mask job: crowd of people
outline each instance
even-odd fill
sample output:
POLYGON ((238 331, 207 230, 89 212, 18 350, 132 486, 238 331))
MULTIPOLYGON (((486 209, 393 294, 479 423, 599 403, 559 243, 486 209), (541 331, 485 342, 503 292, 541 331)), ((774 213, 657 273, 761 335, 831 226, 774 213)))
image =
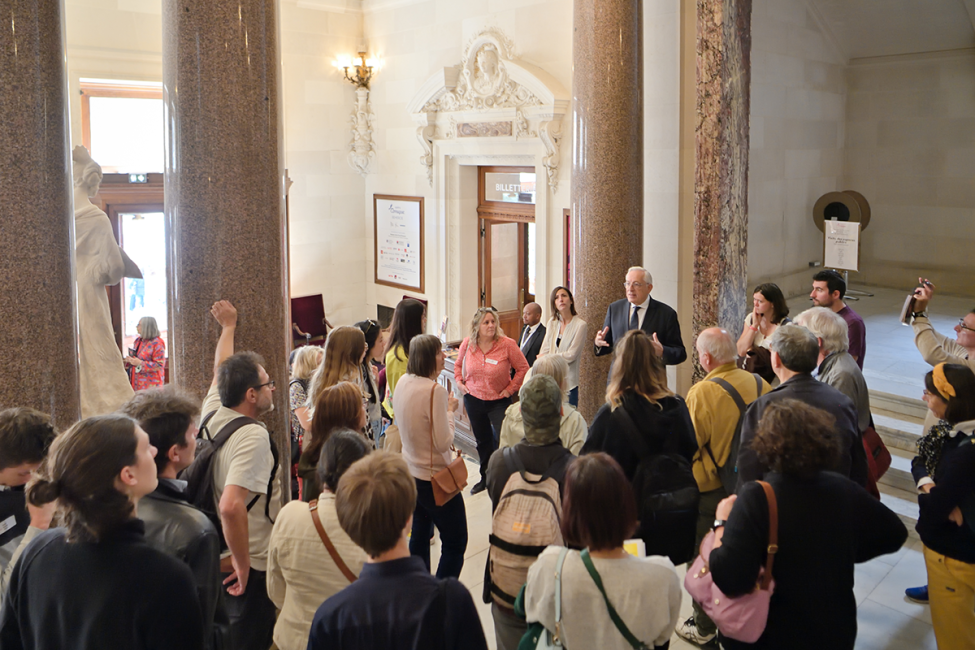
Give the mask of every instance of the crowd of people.
MULTIPOLYGON (((719 642, 726 648, 853 648, 857 637, 854 564, 900 549, 908 535, 899 517, 879 501, 876 469, 863 443, 873 425, 863 365, 867 333, 862 319, 844 302, 845 282, 835 271, 812 277, 812 307, 791 319, 782 292, 772 283, 757 286, 739 338, 718 326, 702 330, 693 343, 706 376, 681 397, 668 386, 666 368, 688 359, 675 310, 651 297, 653 279, 646 269, 634 267, 624 277, 625 298, 610 304, 590 354, 614 356, 601 406, 590 425, 576 409, 587 328, 567 287, 552 290, 548 322, 539 304, 526 304, 518 338, 505 336, 494 308, 478 308, 454 359, 455 396, 438 380, 446 367, 442 340, 426 334, 426 305, 406 298, 396 308, 388 332, 372 319, 333 329, 323 347, 300 347, 289 360, 290 458, 284 459, 260 417, 272 410, 276 385, 257 352, 235 350, 237 310, 220 300, 210 310, 220 328, 209 389, 202 403, 175 385, 139 391, 118 413, 85 419, 58 434, 47 415, 22 407, 0 412, 0 597, 0 648, 175 648, 200 649, 487 648, 484 632, 470 592, 459 582, 469 541, 464 466, 454 445, 457 418, 465 413, 476 441, 479 471, 468 494, 488 493, 492 515, 482 597, 491 607, 496 647, 667 648, 674 632, 700 647, 719 642), (676 565, 695 562, 699 552, 722 599, 748 599, 770 558, 774 586, 763 631, 752 643, 709 617, 709 603, 695 601, 690 619, 678 620, 683 592, 676 565), (439 566, 431 567, 431 544, 440 535, 439 566), (292 498, 285 506, 282 491, 289 476, 292 498)), ((926 592, 939 649, 975 648, 975 312, 959 320, 954 340, 934 331, 926 315, 935 286, 922 280, 912 316, 918 349, 933 368, 923 379, 931 419, 912 465, 921 513, 917 525, 928 573, 926 592)), ((139 331, 151 341, 153 322, 139 331)))

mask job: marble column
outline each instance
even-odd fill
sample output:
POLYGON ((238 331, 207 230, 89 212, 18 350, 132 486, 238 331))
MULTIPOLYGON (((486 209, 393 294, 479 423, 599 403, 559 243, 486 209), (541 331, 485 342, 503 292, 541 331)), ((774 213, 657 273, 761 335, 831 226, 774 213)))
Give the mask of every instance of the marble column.
MULTIPOLYGON (((643 264, 643 181, 642 0, 574 0, 573 81, 573 157, 571 198, 572 206, 572 283, 577 309, 589 326, 588 338, 591 342, 601 327, 609 304, 625 296, 623 284, 628 267, 643 264)), ((580 366, 580 410, 589 422, 603 402, 611 356, 595 358, 592 343, 584 346, 580 366)))
POLYGON ((80 418, 80 407, 73 268, 73 231, 72 186, 68 146, 65 62, 61 3, 48 0, 0 0, 0 151, 0 305, 0 409, 16 406, 29 406, 50 414, 58 428, 65 429, 80 418))
MULTIPOLYGON (((747 215, 750 85, 751 14, 752 0, 697 0, 697 78, 695 147, 696 151, 694 217, 695 222, 693 291, 694 295, 693 328, 695 337, 703 329, 717 325, 725 327, 736 340, 750 303, 747 281, 747 215)), ((695 380, 704 375, 694 351, 695 380)))
MULTIPOLYGON (((213 356, 220 329, 208 311, 219 298, 233 302, 239 313, 235 350, 252 350, 263 356, 268 374, 277 384, 274 400, 275 410, 264 417, 287 467, 289 437, 287 357, 290 349, 288 284, 277 34, 277 9, 275 0, 163 0, 163 67, 166 132, 165 209, 170 235, 168 250, 172 274, 170 302, 172 330, 170 356, 174 381, 201 396, 211 384, 213 356)), ((291 494, 287 469, 279 474, 286 494, 291 494)))

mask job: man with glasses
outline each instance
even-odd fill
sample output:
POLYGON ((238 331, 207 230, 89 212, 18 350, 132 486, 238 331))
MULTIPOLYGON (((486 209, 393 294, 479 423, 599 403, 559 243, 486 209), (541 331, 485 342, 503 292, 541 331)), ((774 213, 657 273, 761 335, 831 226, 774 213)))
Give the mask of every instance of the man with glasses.
POLYGON ((620 340, 630 329, 642 329, 651 337, 655 351, 667 365, 677 365, 686 360, 687 356, 681 336, 676 312, 670 306, 649 297, 653 287, 651 274, 644 267, 631 267, 627 273, 624 285, 627 297, 610 304, 604 322, 604 328, 597 333, 594 342, 594 351, 597 357, 612 352, 614 341, 620 340))
POLYGON ((221 558, 221 574, 227 589, 226 608, 230 623, 233 649, 238 650, 266 650, 271 646, 276 610, 267 593, 266 576, 268 545, 274 520, 282 504, 280 481, 274 480, 278 470, 278 453, 267 429, 257 418, 273 409, 274 382, 263 367, 264 360, 254 352, 234 353, 234 337, 237 321, 237 310, 227 301, 217 301, 210 312, 222 328, 215 354, 213 382, 202 406, 205 425, 214 439, 228 425, 234 427, 231 437, 214 452, 211 468, 213 475, 213 489, 227 547, 221 558))
POLYGON ((932 366, 942 363, 949 363, 966 365, 975 371, 975 309, 960 319, 955 327, 956 339, 952 340, 936 331, 931 324, 926 310, 935 292, 935 286, 926 279, 919 278, 920 287, 914 291, 915 303, 912 323, 915 336, 915 343, 924 360, 932 366))

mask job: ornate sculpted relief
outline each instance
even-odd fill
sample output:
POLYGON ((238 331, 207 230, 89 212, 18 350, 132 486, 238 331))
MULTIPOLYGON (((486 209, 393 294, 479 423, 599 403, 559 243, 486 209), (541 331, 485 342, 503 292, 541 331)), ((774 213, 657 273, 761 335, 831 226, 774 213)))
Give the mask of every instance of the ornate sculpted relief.
POLYGON ((457 126, 457 135, 459 138, 472 137, 495 137, 508 136, 512 135, 512 122, 478 122, 476 123, 462 123, 457 126))
POLYGON ((369 92, 368 88, 357 88, 356 93, 356 105, 351 115, 352 135, 348 157, 349 164, 361 175, 365 175, 368 171, 368 167, 371 159, 374 155, 374 145, 372 139, 372 121, 374 117, 368 99, 369 92))

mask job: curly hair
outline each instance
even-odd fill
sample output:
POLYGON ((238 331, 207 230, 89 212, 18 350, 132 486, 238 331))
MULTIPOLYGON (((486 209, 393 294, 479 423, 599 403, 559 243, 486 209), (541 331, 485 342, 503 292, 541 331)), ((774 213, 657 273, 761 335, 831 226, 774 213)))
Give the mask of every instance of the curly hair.
POLYGON ((185 449, 187 430, 201 412, 198 400, 187 392, 171 384, 162 388, 155 388, 137 392, 134 397, 119 409, 119 413, 126 415, 138 421, 140 426, 149 435, 150 443, 158 449, 155 461, 158 472, 162 472, 170 462, 168 452, 174 446, 185 449))
POLYGON ((832 414, 794 399, 784 399, 769 404, 765 409, 759 424, 757 433, 751 444, 759 460, 773 471, 802 478, 810 478, 818 472, 834 468, 839 461, 841 439, 835 425, 835 419, 832 414))

